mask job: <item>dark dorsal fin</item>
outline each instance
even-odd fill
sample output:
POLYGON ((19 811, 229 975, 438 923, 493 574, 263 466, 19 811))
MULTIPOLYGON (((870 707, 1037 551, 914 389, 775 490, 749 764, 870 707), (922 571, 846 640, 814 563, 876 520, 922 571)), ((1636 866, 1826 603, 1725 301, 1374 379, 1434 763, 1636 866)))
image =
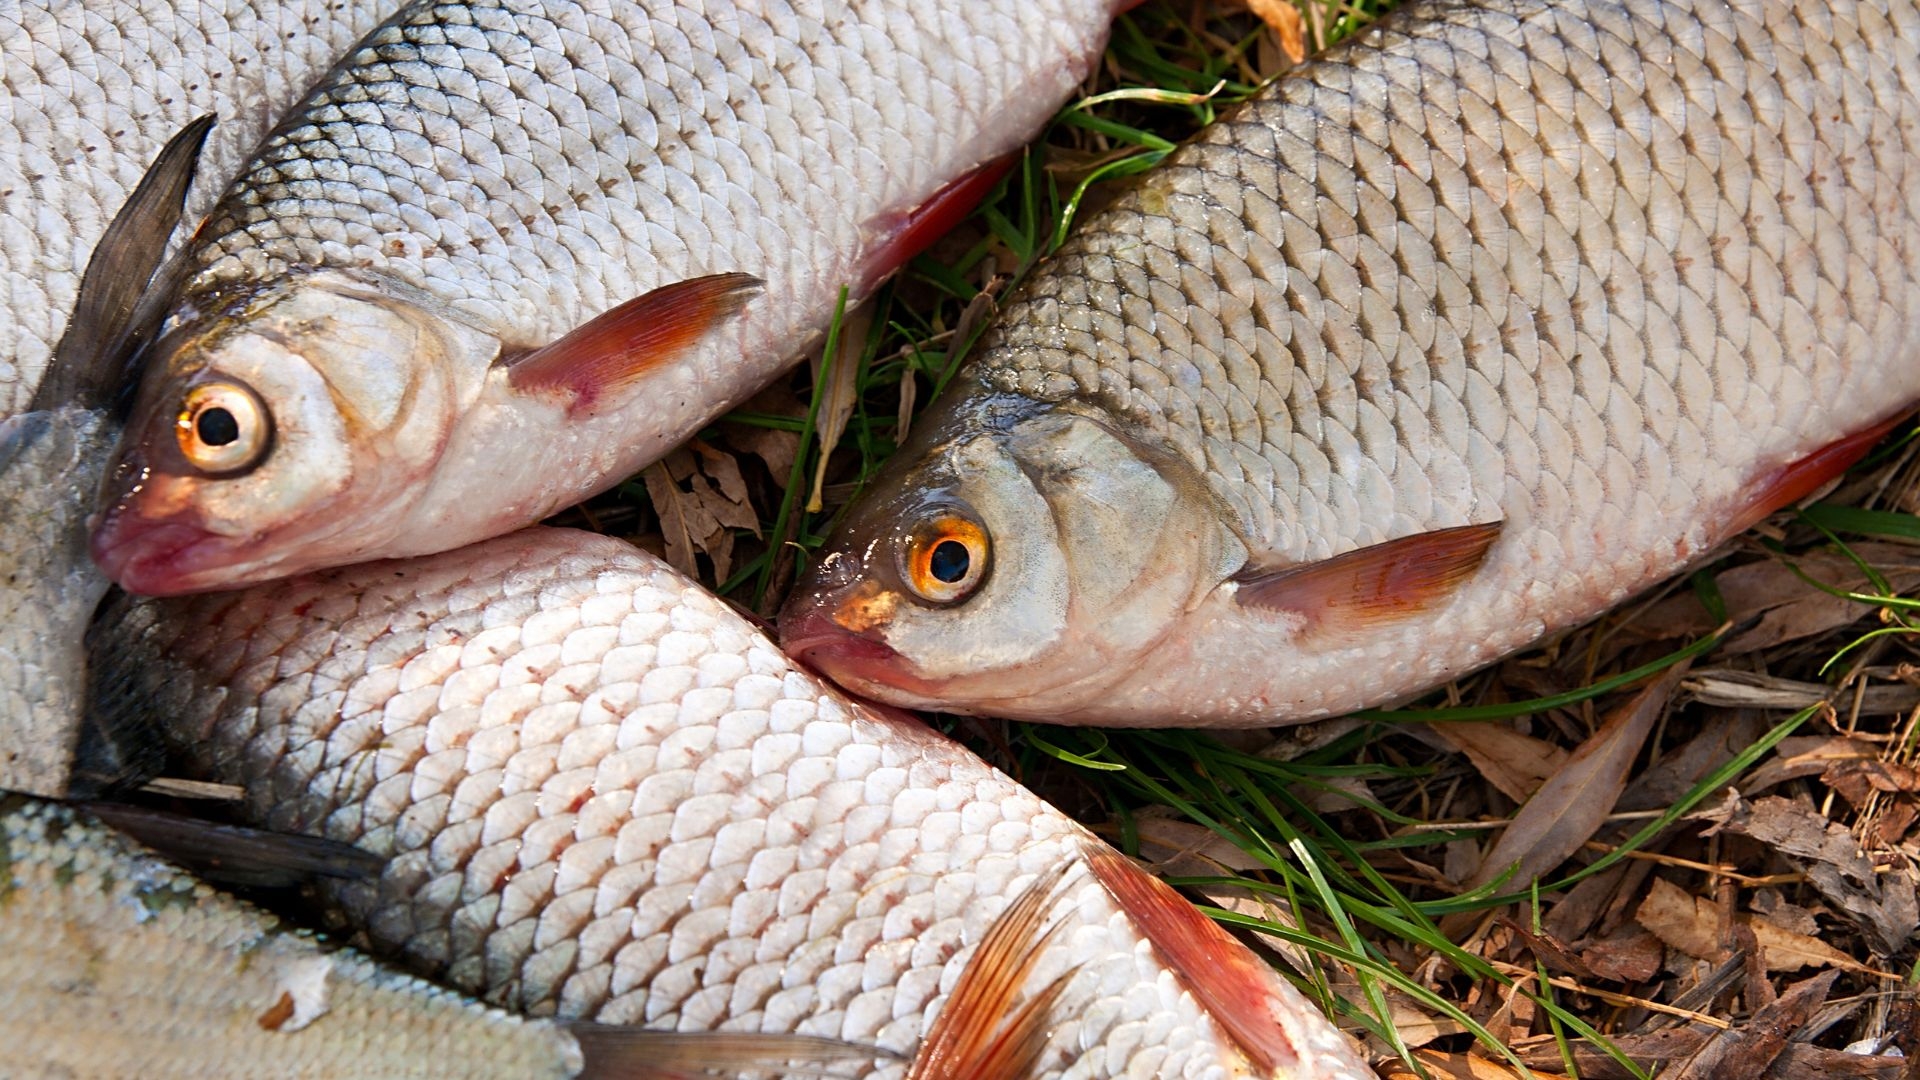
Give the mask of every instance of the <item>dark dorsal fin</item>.
POLYGON ((317 877, 364 879, 377 876, 387 863, 384 858, 337 841, 271 832, 205 820, 187 815, 127 805, 97 802, 86 804, 86 809, 105 823, 214 884, 251 887, 286 887, 301 884, 317 877))
POLYGON ((185 197, 195 175, 200 150, 215 121, 211 115, 191 121, 167 143, 101 237, 90 258, 65 333, 55 347, 49 368, 29 406, 34 411, 68 406, 99 407, 113 400, 128 382, 127 361, 156 330, 185 265, 184 259, 162 268, 167 245, 184 212, 185 197))
POLYGON ((889 1060, 897 1056, 880 1048, 815 1036, 734 1032, 672 1032, 574 1022, 565 1025, 581 1046, 584 1061, 579 1080, 606 1080, 617 1077, 633 1080, 674 1080, 751 1074, 782 1076, 849 1076, 858 1070, 835 1071, 832 1066, 889 1060))

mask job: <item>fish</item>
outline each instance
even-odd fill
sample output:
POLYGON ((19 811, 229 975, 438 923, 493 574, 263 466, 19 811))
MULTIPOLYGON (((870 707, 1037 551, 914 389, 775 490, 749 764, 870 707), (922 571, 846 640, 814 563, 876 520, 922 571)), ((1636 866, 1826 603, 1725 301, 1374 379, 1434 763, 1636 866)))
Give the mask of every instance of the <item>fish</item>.
POLYGON ((911 1060, 875 1066, 883 1077, 1372 1077, 1344 1037, 1280 975, 1171 888, 998 770, 907 715, 850 701, 784 655, 752 622, 659 560, 611 537, 538 527, 448 553, 329 570, 229 593, 122 600, 97 629, 95 707, 122 736, 164 739, 176 774, 243 787, 236 813, 254 826, 353 844, 386 860, 379 880, 326 885, 328 903, 382 957, 512 1011, 688 1031, 715 1029, 807 1034, 879 1046, 911 1060))
POLYGON ((1831 482, 1920 402, 1920 97, 1920 14, 1911 0, 1485 0, 1412 4, 1278 80, 1195 137, 1087 221, 1011 298, 976 354, 814 562, 780 616, 782 645, 853 692, 900 706, 1067 724, 1242 727, 1292 723, 1405 700, 1596 614, 1706 558, 1731 537, 1831 482))
POLYGON ((129 364, 157 326, 161 307, 150 298, 163 293, 171 276, 164 253, 181 215, 213 119, 205 116, 190 123, 168 142, 100 238, 75 301, 75 317, 55 347, 51 364, 23 411, 0 420, 0 604, 0 765, 0 789, 54 797, 69 795, 83 764, 76 761, 86 684, 84 630, 110 585, 89 557, 87 518, 120 430, 116 404, 129 381, 129 364))
POLYGON ((376 30, 289 116, 223 197, 193 244, 194 265, 139 395, 103 499, 91 549, 107 575, 129 591, 155 596, 234 587, 329 566, 450 549, 513 530, 622 481, 788 367, 827 326, 843 287, 856 300, 972 208, 1097 61, 1119 0, 1000 0, 949 7, 908 0, 646 3, 635 0, 416 0, 376 30))
POLYGON ((0 129, 0 293, 6 308, 0 323, 0 418, 25 410, 72 319, 84 274, 109 222, 129 198, 164 144, 198 118, 210 115, 217 121, 204 150, 200 179, 187 197, 186 220, 198 222, 276 120, 343 54, 396 5, 393 0, 125 0, 0 0, 0 100, 8 104, 0 129))
POLYGON ((281 924, 275 917, 193 878, 73 805, 18 795, 0 796, 0 1028, 7 1076, 171 1080, 357 1077, 646 1078, 702 1076, 712 1069, 762 1068, 785 1075, 789 1062, 805 1062, 810 1076, 822 1066, 870 1061, 875 1051, 829 1040, 675 1033, 517 1017, 392 970, 281 924))

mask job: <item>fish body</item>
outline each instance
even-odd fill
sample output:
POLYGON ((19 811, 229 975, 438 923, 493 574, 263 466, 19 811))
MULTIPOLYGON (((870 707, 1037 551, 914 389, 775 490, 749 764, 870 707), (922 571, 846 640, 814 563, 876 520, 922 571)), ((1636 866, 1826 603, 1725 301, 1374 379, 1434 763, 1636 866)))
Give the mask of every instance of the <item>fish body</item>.
POLYGON ((94 247, 164 144, 191 121, 209 114, 218 119, 205 151, 201 179, 189 197, 188 220, 199 220, 272 124, 340 56, 394 5, 380 0, 89 0, 84 4, 47 0, 0 0, 0 99, 7 103, 0 129, 0 288, 4 289, 6 331, 0 338, 0 417, 25 409, 65 330, 94 247))
MULTIPOLYGON (((650 1035, 510 1016, 280 925, 275 918, 194 879, 77 809, 20 795, 0 799, 0 1071, 13 1078, 178 1080, 359 1077, 383 1080, 458 1076, 520 1079, 663 1075, 635 1065, 633 1049, 650 1035)), ((667 1059, 664 1048, 642 1063, 667 1059)))
POLYGON ((854 691, 898 704, 1060 722, 1138 725, 1254 725, 1302 720, 1408 697, 1598 612, 1695 561, 1767 513, 1810 493, 1863 453, 1920 394, 1920 15, 1911 0, 1497 0, 1415 4, 1298 69, 1200 134, 1079 230, 1015 297, 952 392, 867 496, 782 617, 783 643, 854 691))
POLYGON ((1117 0, 1000 0, 949 7, 897 0, 641 3, 632 0, 416 0, 370 36, 278 130, 219 204, 195 246, 196 267, 137 407, 93 550, 111 577, 135 592, 162 594, 226 587, 359 560, 444 550, 532 523, 631 474, 786 367, 829 320, 843 285, 858 297, 908 257, 1054 112, 1098 57, 1117 0))
POLYGON ((458 988, 519 1011, 670 1028, 812 1033, 918 1054, 997 920, 1040 880, 1046 930, 1011 950, 1032 968, 1003 995, 1037 1007, 1038 1043, 1030 1066, 978 1075, 1360 1078, 1371 1075, 1318 1013, 1242 945, 1032 793, 922 724, 850 702, 800 668, 728 606, 654 559, 608 537, 537 528, 443 555, 339 569, 234 593, 140 602, 101 624, 98 672, 119 674, 97 697, 109 716, 159 716, 171 744, 204 775, 245 786, 244 811, 256 824, 353 843, 389 860, 380 881, 336 888, 334 900, 379 949, 458 988))

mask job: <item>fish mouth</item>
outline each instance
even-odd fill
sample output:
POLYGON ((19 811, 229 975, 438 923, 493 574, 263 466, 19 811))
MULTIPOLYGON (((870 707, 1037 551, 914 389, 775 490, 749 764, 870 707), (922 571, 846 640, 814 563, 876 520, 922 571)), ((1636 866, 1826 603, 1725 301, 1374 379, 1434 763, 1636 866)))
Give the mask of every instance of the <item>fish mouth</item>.
POLYGON ((897 697, 900 689, 909 689, 920 681, 902 671, 903 658, 891 646, 838 624, 821 606, 809 605, 783 612, 778 621, 779 644, 788 656, 807 669, 859 695, 884 699, 897 697))
POLYGON ((90 543, 91 556, 105 575, 131 594, 151 596, 173 596, 216 588, 222 582, 207 575, 232 567, 232 538, 187 523, 175 521, 152 522, 112 516, 93 532, 90 543))

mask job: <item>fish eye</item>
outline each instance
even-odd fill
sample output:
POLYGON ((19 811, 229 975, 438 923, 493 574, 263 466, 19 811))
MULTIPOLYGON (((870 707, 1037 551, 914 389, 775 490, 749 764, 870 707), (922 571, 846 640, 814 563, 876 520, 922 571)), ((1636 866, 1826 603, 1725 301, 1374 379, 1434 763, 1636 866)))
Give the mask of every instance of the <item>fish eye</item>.
POLYGON ((989 542, 985 529, 976 522, 949 509, 942 509, 919 523, 907 537, 902 560, 903 576, 910 590, 923 600, 944 605, 959 600, 973 591, 983 580, 989 559, 989 542))
POLYGON ((271 440, 271 425, 266 407, 251 389, 234 382, 213 382, 193 386, 187 391, 176 419, 176 437, 182 454, 193 467, 209 474, 230 474, 252 468, 264 457, 271 440))

